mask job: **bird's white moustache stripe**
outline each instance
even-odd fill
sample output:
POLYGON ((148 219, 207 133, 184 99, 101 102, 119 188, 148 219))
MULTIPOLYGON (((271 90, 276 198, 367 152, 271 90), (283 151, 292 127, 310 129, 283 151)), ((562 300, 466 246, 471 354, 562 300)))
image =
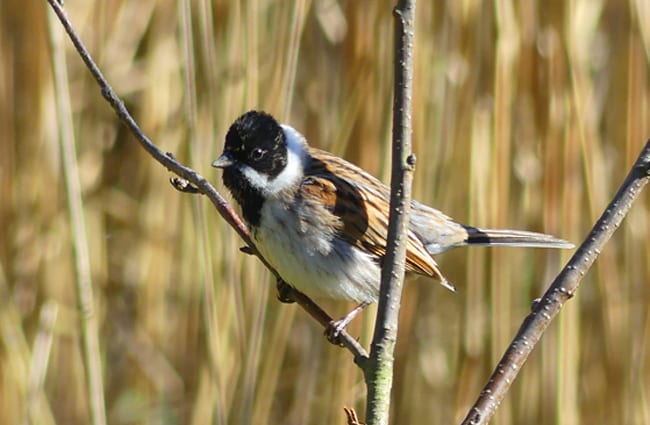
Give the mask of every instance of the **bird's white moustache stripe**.
POLYGON ((275 194, 294 185, 301 180, 304 175, 304 164, 307 157, 307 146, 304 137, 295 129, 287 125, 282 125, 287 145, 287 164, 281 173, 273 179, 269 179, 267 176, 248 166, 242 167, 242 172, 249 181, 251 185, 264 192, 267 196, 275 194))

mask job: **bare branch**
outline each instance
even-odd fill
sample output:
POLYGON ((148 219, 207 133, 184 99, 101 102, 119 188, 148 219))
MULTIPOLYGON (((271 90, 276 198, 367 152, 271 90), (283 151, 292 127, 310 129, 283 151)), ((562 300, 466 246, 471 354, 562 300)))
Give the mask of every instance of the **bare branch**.
MULTIPOLYGON (((202 193, 208 197, 222 217, 233 227, 248 246, 251 253, 257 256, 268 269, 279 279, 282 279, 277 272, 261 255, 256 248, 251 239, 246 226, 231 206, 205 178, 192 169, 181 164, 171 155, 165 153, 152 143, 150 139, 144 134, 123 103, 113 90, 94 61, 74 29, 64 9, 57 0, 47 0, 57 16, 79 54, 99 86, 103 96, 111 106, 119 118, 134 135, 144 149, 157 161, 169 170, 192 184, 193 186, 178 180, 173 180, 172 184, 178 189, 184 192, 202 193)), ((289 296, 322 325, 326 327, 332 322, 332 318, 310 299, 305 295, 291 288, 289 296)), ((367 353, 356 340, 343 330, 339 337, 341 342, 353 355, 357 363, 368 357, 367 353)))
POLYGON ((517 334, 500 361, 478 399, 462 423, 466 425, 486 424, 493 415, 531 352, 552 320, 556 317, 565 302, 574 295, 582 279, 600 253, 605 244, 619 226, 650 177, 650 140, 649 140, 618 191, 585 240, 540 300, 536 302, 531 312, 524 321, 517 334))
POLYGON ((378 310, 371 350, 370 359, 364 367, 365 378, 368 387, 366 420, 368 424, 388 424, 394 358, 393 353, 397 338, 398 320, 405 269, 406 249, 409 222, 411 191, 415 158, 411 153, 411 126, 414 30, 415 24, 415 0, 399 1, 394 11, 395 24, 394 71, 393 135, 390 212, 386 255, 383 262, 378 310))

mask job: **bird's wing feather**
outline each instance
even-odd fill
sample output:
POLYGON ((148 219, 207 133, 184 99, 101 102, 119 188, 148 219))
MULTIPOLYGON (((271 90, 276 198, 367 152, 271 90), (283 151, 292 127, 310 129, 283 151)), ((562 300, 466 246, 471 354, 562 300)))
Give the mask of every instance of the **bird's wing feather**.
MULTIPOLYGON (((313 149, 311 153, 314 158, 306 171, 306 176, 300 188, 302 197, 315 199, 337 218, 334 223, 342 239, 376 257, 380 261, 386 253, 386 241, 388 230, 389 188, 357 167, 331 154, 313 149), (336 173, 332 173, 331 166, 336 166, 336 173)), ((413 232, 409 231, 407 242, 406 270, 445 281, 435 261, 426 250, 423 244, 413 232)))

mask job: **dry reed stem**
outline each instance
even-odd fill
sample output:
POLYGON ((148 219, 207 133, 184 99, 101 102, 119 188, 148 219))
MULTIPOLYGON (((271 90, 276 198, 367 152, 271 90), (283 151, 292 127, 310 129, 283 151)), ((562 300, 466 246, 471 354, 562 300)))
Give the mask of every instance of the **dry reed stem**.
POLYGON ((96 311, 90 267, 89 246, 79 174, 73 127, 72 111, 64 51, 62 47, 62 38, 51 19, 47 19, 52 50, 52 68, 54 76, 58 119, 58 129, 69 215, 72 229, 75 271, 75 286, 80 319, 83 353, 92 425, 106 425, 105 399, 99 337, 99 323, 96 311))
POLYGON ((39 330, 34 342, 29 381, 26 398, 26 403, 27 411, 25 415, 25 423, 54 423, 44 392, 44 384, 48 368, 53 338, 53 332, 58 313, 58 306, 55 302, 51 301, 44 304, 40 312, 39 325, 39 330))

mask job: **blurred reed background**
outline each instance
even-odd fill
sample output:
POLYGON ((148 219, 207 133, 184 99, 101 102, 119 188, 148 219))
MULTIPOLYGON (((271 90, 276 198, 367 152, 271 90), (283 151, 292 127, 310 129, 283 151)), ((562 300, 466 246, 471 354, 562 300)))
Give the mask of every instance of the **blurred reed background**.
MULTIPOLYGON (((2 0, 0 7, 0 424, 88 424, 90 400, 104 397, 108 424, 343 424, 342 406, 354 406, 363 417, 365 385, 348 352, 327 344, 319 327, 298 308, 277 302, 273 281, 257 261, 237 251, 242 244, 203 197, 179 194, 166 181, 171 175, 144 153, 107 105, 44 1, 2 0), (87 252, 98 333, 103 382, 97 390, 87 386, 76 285, 87 252), (75 181, 80 187, 86 236, 75 249, 69 199, 74 200, 75 181), (77 145, 67 186, 59 133, 77 145), (61 78, 55 85, 54 63, 61 78)), ((419 2, 416 43, 414 146, 418 158, 415 197, 473 225, 541 230, 579 243, 616 189, 649 135, 650 2, 645 1, 469 1, 419 2)), ((230 122, 247 109, 265 108, 305 133, 312 144, 338 153, 386 179, 391 120, 392 22, 390 2, 298 1, 66 1, 66 9, 103 71, 148 135, 161 147, 220 185, 220 174, 211 168, 230 122)), ((650 292, 648 196, 644 194, 584 281, 583 286, 542 340, 500 409, 494 424, 650 424, 650 292)), ((479 248, 440 255, 441 268, 460 289, 455 295, 426 279, 406 285, 396 360, 393 424, 459 422, 529 309, 571 252, 479 248)), ((367 346, 375 317, 372 308, 349 328, 367 346)), ((323 306, 337 317, 352 306, 323 301, 323 306)))

